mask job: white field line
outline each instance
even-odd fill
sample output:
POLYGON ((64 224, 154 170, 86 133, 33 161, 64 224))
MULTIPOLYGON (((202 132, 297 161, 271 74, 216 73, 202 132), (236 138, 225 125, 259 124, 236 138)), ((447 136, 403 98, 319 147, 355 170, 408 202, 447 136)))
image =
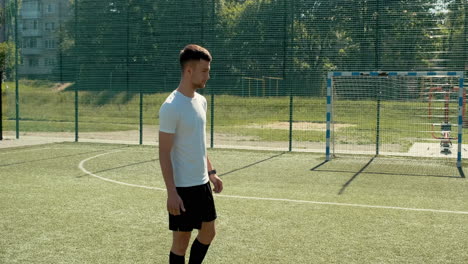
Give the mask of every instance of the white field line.
POLYGON ((285 202, 300 203, 310 204, 325 205, 341 206, 356 207, 368 208, 389 209, 397 210, 414 211, 428 212, 439 213, 462 214, 468 215, 468 212, 462 211, 439 210, 435 209, 411 208, 400 207, 388 206, 370 205, 360 204, 338 203, 334 202, 323 202, 303 200, 286 199, 278 198, 271 198, 251 197, 245 196, 229 195, 225 195, 219 194, 215 196, 217 196, 229 198, 244 199, 254 200, 275 201, 285 202))
POLYGON ((133 187, 148 189, 164 191, 166 191, 166 189, 162 188, 139 185, 127 183, 114 180, 99 176, 89 171, 84 168, 84 163, 85 163, 90 160, 98 157, 101 156, 109 154, 124 151, 122 150, 118 150, 116 151, 115 151, 99 154, 88 158, 81 161, 78 166, 80 170, 89 175, 100 179, 106 181, 122 185, 133 187))
MULTIPOLYGON (((341 206, 353 207, 368 208, 382 209, 397 210, 409 211, 426 212, 436 213, 457 214, 468 215, 468 211, 461 211, 441 210, 435 209, 413 208, 375 205, 357 204, 346 203, 326 202, 303 200, 276 198, 255 197, 249 196, 227 195, 219 194, 215 194, 216 197, 219 197, 236 199, 257 200, 262 201, 285 202, 293 203, 312 204, 318 205, 341 206)), ((153 187, 135 184, 131 184, 106 178, 95 174, 89 171, 84 168, 84 164, 88 161, 101 156, 109 154, 124 151, 122 150, 115 151, 99 154, 88 158, 81 161, 78 166, 80 170, 89 175, 105 181, 131 187, 142 188, 146 189, 162 191, 166 191, 166 188, 153 187)))

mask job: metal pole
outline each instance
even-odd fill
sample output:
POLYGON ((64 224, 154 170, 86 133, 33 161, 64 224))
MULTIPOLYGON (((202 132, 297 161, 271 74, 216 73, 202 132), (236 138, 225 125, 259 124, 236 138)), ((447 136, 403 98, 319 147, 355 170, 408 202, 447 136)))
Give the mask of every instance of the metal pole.
MULTIPOLYGON (((75 110, 75 142, 78 142, 79 134, 79 122, 78 93, 78 87, 81 69, 81 67, 79 64, 78 56, 75 53, 75 56, 77 56, 76 61, 76 66, 75 64, 76 70, 75 85, 74 94, 75 98, 74 102, 75 110)), ((75 23, 74 27, 75 31, 75 40, 76 50, 78 50, 78 1, 74 0, 75 6, 75 23)))
MULTIPOLYGON (((210 111, 211 115, 210 117, 211 121, 210 132, 210 148, 214 148, 214 113, 215 96, 214 91, 210 86, 211 98, 211 107, 210 111)), ((215 16, 215 4, 214 0, 213 0, 212 5, 212 22, 211 24, 213 28, 212 30, 214 31, 215 16)), ((215 35, 213 31, 212 37, 213 36, 214 38, 215 35)))
POLYGON ((61 2, 59 4, 59 11, 58 9, 59 15, 59 77, 60 83, 63 83, 63 47, 62 49, 63 41, 63 24, 62 9, 64 8, 61 2))
MULTIPOLYGON (((0 66, 0 140, 3 140, 3 103, 2 105, 3 97, 3 93, 1 88, 3 83, 3 75, 5 67, 6 61, 6 54, 2 54, 1 56, 3 57, 0 66)), ((3 19, 0 23, 0 43, 2 43, 6 41, 6 26, 5 19, 6 15, 5 6, 5 0, 0 0, 0 7, 3 11, 4 12, 3 19)))
MULTIPOLYGON (((380 28, 380 0, 376 0, 376 34, 375 39, 376 37, 375 46, 375 70, 379 72, 380 64, 380 38, 379 34, 380 28)), ((377 82, 376 93, 377 104, 376 131, 376 155, 379 155, 380 135, 380 123, 381 101, 381 85, 379 80, 379 78, 377 82)))
POLYGON ((332 74, 328 73, 327 84, 326 110, 327 108, 326 118, 326 161, 330 161, 331 159, 330 151, 331 141, 331 134, 332 114, 332 101, 333 103, 332 96, 332 89, 333 85, 332 78, 332 74))
POLYGON ((376 21, 375 40, 375 62, 374 60, 375 65, 375 69, 373 70, 379 71, 380 63, 380 33, 380 0, 376 0, 376 21))
POLYGON ((202 0, 201 0, 200 4, 201 10, 201 23, 200 27, 201 35, 200 33, 201 41, 202 45, 205 46, 204 25, 204 15, 205 17, 204 10, 204 2, 206 1, 202 0))
POLYGON ((78 97, 78 88, 76 84, 75 86, 74 96, 75 116, 75 142, 78 142, 79 134, 79 111, 78 102, 79 104, 78 97))
MULTIPOLYGON (((380 79, 377 82, 376 92, 377 106, 376 126, 376 155, 379 155, 380 135, 380 121, 381 103, 381 95, 382 91, 381 90, 380 79)), ((375 77, 377 78, 384 78, 382 77, 375 77)))
POLYGON ((130 52, 129 48, 130 32, 129 17, 130 3, 128 0, 127 4, 126 21, 126 86, 127 98, 128 100, 129 92, 129 62, 130 52))
POLYGON ((282 0, 284 1, 284 5, 283 20, 284 26, 283 45, 283 61, 282 74, 283 79, 287 78, 286 77, 286 72, 285 74, 286 69, 287 51, 287 13, 286 11, 287 7, 286 0, 282 0))
MULTIPOLYGON (((0 140, 3 140, 3 106, 2 102, 3 98, 3 91, 1 90, 3 78, 3 71, 0 71, 0 140)), ((3 67, 3 65, 0 65, 0 67, 4 68, 3 67)))
POLYGON ((289 117, 289 144, 288 151, 292 151, 292 145, 293 127, 293 110, 294 106, 293 105, 293 99, 292 88, 290 88, 290 97, 289 104, 290 108, 289 117))
POLYGON ((140 124, 139 144, 142 145, 143 143, 143 93, 144 92, 140 91, 140 120, 140 124))
POLYGON ((19 53, 18 44, 19 46, 18 35, 18 0, 15 0, 15 97, 16 117, 16 139, 19 139, 19 119, 20 115, 19 110, 19 79, 18 75, 19 71, 18 72, 19 53))
POLYGON ((464 76, 462 75, 459 80, 459 95, 458 100, 459 98, 458 115, 458 141, 457 162, 457 167, 460 168, 462 167, 462 147, 463 139, 462 141, 463 131, 463 112, 464 106, 463 108, 464 96, 464 76))
MULTIPOLYGON (((289 114, 289 145, 288 150, 292 152, 292 147, 293 127, 293 112, 294 108, 293 103, 293 91, 291 83, 289 85, 289 98, 290 96, 289 105, 290 109, 289 114)), ((294 1, 291 1, 291 13, 290 11, 291 17, 291 25, 290 23, 291 30, 289 40, 291 48, 293 45, 294 23, 294 1)), ((292 54, 289 55, 290 59, 292 59, 292 54)), ((286 26, 285 29, 286 31, 286 26)))
MULTIPOLYGON (((464 16, 464 40, 465 42, 468 38, 468 33, 467 35, 468 29, 468 2, 466 1, 463 2, 464 16)), ((462 66, 465 69, 461 69, 466 71, 468 68, 468 46, 466 42, 464 45, 464 62, 462 66)))
POLYGON ((214 146, 214 111, 215 97, 213 89, 209 89, 211 90, 211 107, 210 111, 211 115, 210 120, 211 120, 210 133, 210 148, 213 148, 214 146))

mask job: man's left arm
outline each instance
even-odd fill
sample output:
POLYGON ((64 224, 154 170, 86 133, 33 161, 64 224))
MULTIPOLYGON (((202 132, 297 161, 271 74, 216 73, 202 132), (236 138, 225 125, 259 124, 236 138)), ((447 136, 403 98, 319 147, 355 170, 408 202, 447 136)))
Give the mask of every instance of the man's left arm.
MULTIPOLYGON (((209 175, 209 180, 213 183, 214 187, 213 191, 216 193, 220 193, 223 189, 223 184, 222 180, 218 177, 216 173, 209 175)), ((214 168, 211 163, 207 155, 207 166, 208 172, 210 172, 215 169, 214 168)))

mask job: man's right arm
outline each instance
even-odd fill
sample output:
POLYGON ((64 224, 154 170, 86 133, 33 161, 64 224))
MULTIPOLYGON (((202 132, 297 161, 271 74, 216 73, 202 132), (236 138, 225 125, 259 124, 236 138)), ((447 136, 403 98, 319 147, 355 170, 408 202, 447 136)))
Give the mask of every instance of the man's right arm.
POLYGON ((179 195, 178 195, 174 181, 173 170, 171 158, 171 151, 173 146, 174 138, 174 134, 167 133, 159 131, 159 157, 160 165, 163 176, 165 183, 168 195, 167 204, 167 209, 170 214, 175 215, 180 215, 180 209, 185 212, 185 209, 182 201, 179 195))

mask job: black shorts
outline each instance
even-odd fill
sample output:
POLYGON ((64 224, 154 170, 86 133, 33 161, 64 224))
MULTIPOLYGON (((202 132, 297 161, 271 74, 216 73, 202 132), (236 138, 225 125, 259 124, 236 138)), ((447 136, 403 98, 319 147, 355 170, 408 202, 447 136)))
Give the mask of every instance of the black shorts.
POLYGON ((186 212, 180 210, 181 214, 176 216, 169 214, 169 229, 173 231, 191 232, 194 229, 201 229, 202 222, 209 222, 214 221, 217 217, 213 196, 210 183, 208 183, 201 185, 189 187, 177 187, 177 192, 183 201, 186 212))

